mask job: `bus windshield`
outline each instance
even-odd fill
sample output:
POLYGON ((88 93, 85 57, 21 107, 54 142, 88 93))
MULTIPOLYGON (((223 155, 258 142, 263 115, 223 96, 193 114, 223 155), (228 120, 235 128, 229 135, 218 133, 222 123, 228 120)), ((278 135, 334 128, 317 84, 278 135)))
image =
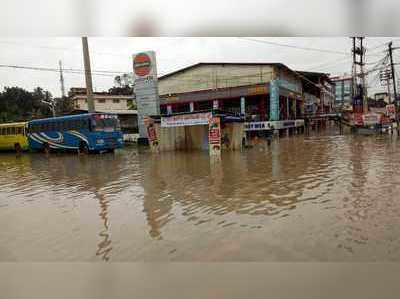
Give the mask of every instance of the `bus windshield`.
POLYGON ((112 132, 120 130, 119 119, 113 116, 100 115, 96 115, 92 120, 92 130, 95 131, 100 132, 98 131, 112 132))

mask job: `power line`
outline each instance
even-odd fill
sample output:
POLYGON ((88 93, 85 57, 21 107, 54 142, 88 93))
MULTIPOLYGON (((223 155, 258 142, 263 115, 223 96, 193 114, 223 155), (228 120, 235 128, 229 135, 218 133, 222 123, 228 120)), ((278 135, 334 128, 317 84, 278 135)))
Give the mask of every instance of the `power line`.
POLYGON ((345 55, 349 55, 349 53, 340 51, 324 49, 318 48, 304 47, 287 44, 279 43, 270 41, 254 39, 252 38, 248 38, 238 37, 238 39, 261 43, 268 44, 276 46, 292 48, 301 50, 310 51, 320 52, 338 54, 345 55))
MULTIPOLYGON (((59 69, 55 68, 43 67, 38 67, 26 66, 14 65, 0 64, 0 68, 7 68, 22 69, 38 71, 40 71, 59 72, 59 69)), ((125 72, 119 71, 121 72, 116 71, 100 70, 93 70, 92 72, 94 75, 103 76, 113 77, 118 74, 125 73, 127 72, 125 72)), ((63 72, 67 73, 78 74, 83 74, 86 72, 85 71, 81 69, 63 68, 63 72)))

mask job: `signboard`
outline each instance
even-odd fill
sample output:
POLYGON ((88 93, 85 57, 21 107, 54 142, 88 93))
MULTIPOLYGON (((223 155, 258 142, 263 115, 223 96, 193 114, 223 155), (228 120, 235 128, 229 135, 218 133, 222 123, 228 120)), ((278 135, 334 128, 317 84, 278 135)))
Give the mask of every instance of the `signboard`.
POLYGON ((144 122, 144 117, 147 116, 160 114, 160 109, 158 91, 156 56, 154 50, 133 55, 134 86, 134 90, 136 97, 138 117, 139 134, 141 138, 146 138, 148 137, 146 128, 144 122))
POLYGON ((152 118, 148 117, 144 117, 144 123, 147 131, 148 141, 149 139, 149 144, 152 149, 153 150, 157 151, 159 142, 158 143, 157 133, 156 129, 154 125, 154 121, 152 118))
POLYGON ((221 129, 220 118, 218 117, 213 117, 210 119, 209 128, 209 152, 210 156, 219 156, 221 153, 221 129))
POLYGON ((185 114, 173 116, 166 117, 162 117, 161 120, 161 127, 165 128, 172 127, 188 126, 199 125, 207 125, 209 124, 212 117, 212 112, 207 113, 185 114))
POLYGON ((249 122, 245 123, 245 127, 244 130, 247 131, 257 131, 266 130, 281 129, 295 127, 299 127, 304 126, 304 120, 300 119, 302 120, 284 121, 273 121, 253 122, 249 122))
POLYGON ((392 119, 396 119, 396 106, 393 104, 389 104, 391 105, 386 105, 386 116, 392 119))
POLYGON ((364 110, 363 105, 363 98, 361 97, 357 97, 353 99, 353 112, 356 113, 363 113, 364 110))
POLYGON ((380 123, 380 115, 375 113, 369 113, 367 114, 363 114, 362 118, 363 120, 363 124, 368 126, 373 125, 380 123))
POLYGON ((297 83, 291 82, 287 80, 283 79, 279 79, 278 82, 280 86, 291 91, 293 91, 297 93, 301 93, 301 88, 299 84, 297 83))
POLYGON ((353 116, 353 120, 355 125, 358 126, 362 126, 363 124, 363 117, 362 113, 354 113, 353 116))
POLYGON ((272 80, 270 84, 270 120, 274 120, 273 121, 279 120, 279 84, 278 80, 272 80))

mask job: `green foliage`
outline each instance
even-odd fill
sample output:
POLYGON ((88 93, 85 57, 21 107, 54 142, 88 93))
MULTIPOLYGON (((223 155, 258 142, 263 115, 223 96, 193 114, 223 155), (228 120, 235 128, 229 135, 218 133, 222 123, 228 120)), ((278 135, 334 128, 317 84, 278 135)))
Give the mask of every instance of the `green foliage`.
POLYGON ((44 100, 52 100, 52 96, 50 92, 46 91, 39 87, 36 88, 31 92, 19 87, 6 87, 0 94, 0 123, 8 122, 25 121, 33 119, 49 117, 52 115, 51 110, 48 105, 41 102, 44 100))

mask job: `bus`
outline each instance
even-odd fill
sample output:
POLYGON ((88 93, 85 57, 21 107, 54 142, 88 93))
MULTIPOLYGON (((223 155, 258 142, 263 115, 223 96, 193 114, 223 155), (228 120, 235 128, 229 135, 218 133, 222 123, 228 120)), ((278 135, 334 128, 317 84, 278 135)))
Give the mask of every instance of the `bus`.
POLYGON ((103 113, 91 113, 85 114, 73 115, 43 119, 29 121, 27 126, 29 147, 32 151, 43 151, 47 153, 54 150, 69 151, 77 151, 80 153, 101 152, 112 151, 123 146, 123 135, 121 131, 118 117, 116 115, 103 113))
POLYGON ((24 150, 28 150, 28 142, 26 132, 26 122, 19 122, 17 123, 10 123, 0 124, 0 150, 13 150, 19 153, 24 150))

